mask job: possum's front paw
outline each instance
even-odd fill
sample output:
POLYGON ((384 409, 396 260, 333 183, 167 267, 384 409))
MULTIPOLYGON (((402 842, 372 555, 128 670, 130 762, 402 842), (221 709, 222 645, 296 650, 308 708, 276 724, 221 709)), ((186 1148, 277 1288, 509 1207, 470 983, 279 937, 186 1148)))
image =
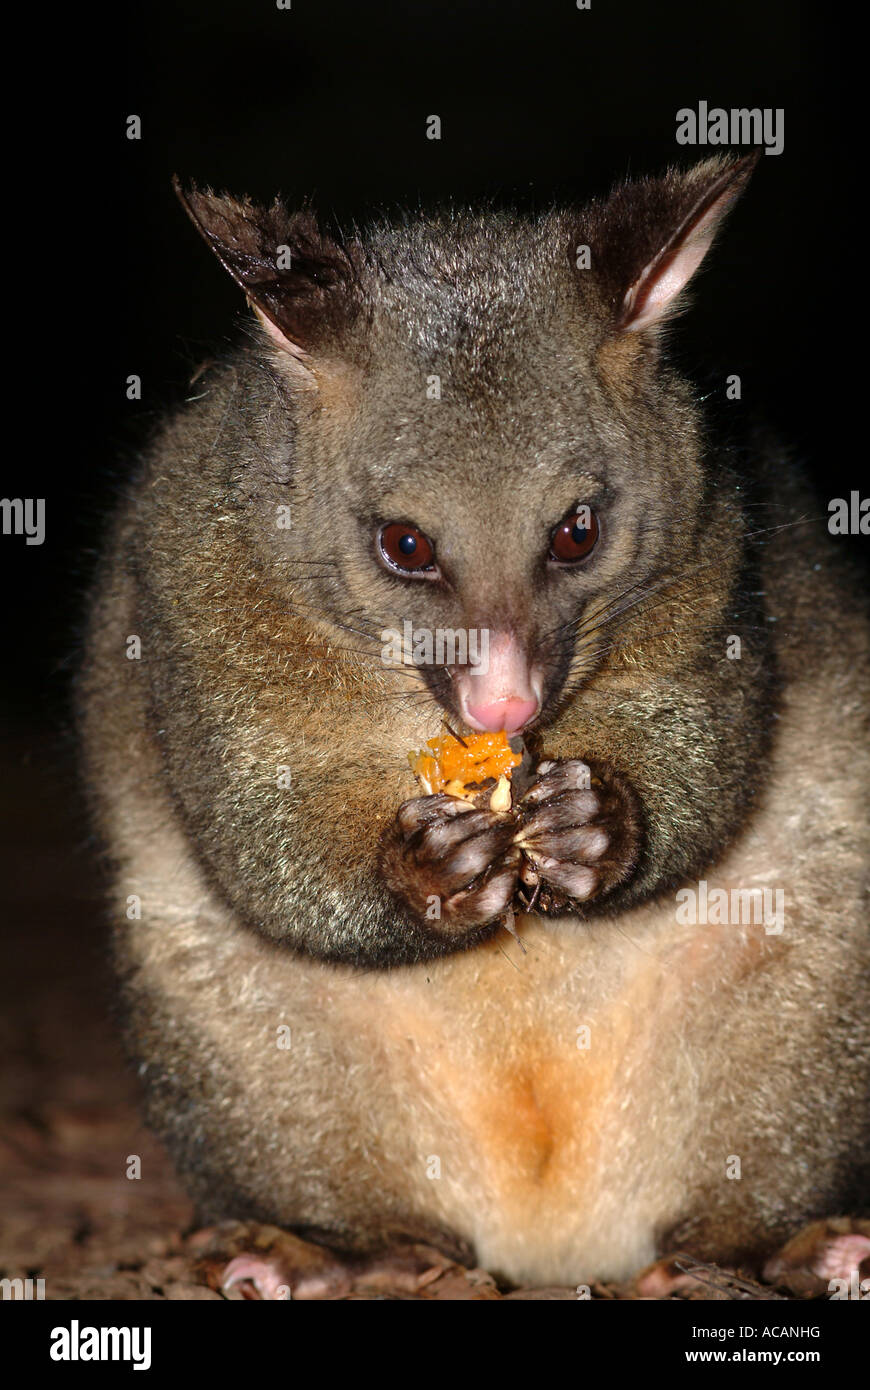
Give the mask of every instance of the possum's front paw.
POLYGON ((382 843, 380 867, 385 882, 395 896, 436 933, 450 935, 491 922, 509 907, 515 891, 521 855, 511 844, 517 829, 514 816, 494 813, 444 793, 409 800, 401 806, 382 843))
POLYGON ((537 887, 536 909, 547 912, 565 911, 599 897, 629 879, 636 865, 640 848, 640 817, 636 797, 618 773, 574 759, 540 763, 536 780, 521 802, 522 823, 514 842, 523 850, 525 860, 520 876, 528 888, 537 887))

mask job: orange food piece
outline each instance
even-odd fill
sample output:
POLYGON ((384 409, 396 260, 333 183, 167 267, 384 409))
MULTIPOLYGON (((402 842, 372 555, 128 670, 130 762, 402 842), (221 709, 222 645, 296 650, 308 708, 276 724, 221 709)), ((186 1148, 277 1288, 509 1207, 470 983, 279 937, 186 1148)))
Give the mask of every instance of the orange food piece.
POLYGON ((513 768, 520 764, 522 757, 511 750, 505 730, 463 736, 463 743, 449 733, 429 740, 424 750, 408 755, 412 771, 430 795, 443 791, 447 784, 458 782, 464 787, 471 783, 481 783, 490 778, 510 777, 513 768))

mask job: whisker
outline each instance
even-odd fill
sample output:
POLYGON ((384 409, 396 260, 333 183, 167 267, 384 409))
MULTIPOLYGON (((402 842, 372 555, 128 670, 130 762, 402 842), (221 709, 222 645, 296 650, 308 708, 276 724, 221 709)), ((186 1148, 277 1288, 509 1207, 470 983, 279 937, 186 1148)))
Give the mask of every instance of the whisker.
MULTIPOLYGON (((621 603, 634 594, 638 595, 637 601, 646 594, 653 594, 666 587, 684 582, 707 570, 718 566, 719 560, 701 560, 668 574, 650 585, 641 580, 627 587, 614 597, 606 607, 579 624, 572 619, 544 633, 541 639, 543 641, 566 628, 573 628, 575 637, 583 636, 586 628, 591 630, 623 612, 634 605, 630 602, 621 603)), ((814 524, 826 518, 820 514, 812 517, 803 517, 768 527, 763 527, 746 533, 744 541, 756 540, 760 537, 769 537, 798 526, 814 524)))

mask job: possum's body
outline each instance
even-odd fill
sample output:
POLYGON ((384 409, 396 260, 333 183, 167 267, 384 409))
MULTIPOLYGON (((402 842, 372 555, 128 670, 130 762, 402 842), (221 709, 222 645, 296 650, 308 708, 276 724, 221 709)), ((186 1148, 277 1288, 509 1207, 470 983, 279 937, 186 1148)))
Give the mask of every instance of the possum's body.
MULTIPOLYGON (((793 683, 778 722, 767 789, 738 842, 707 873, 708 886, 784 888, 784 932, 704 924, 677 927, 675 896, 596 922, 527 919, 522 929, 525 956, 505 933, 469 953, 382 973, 299 958, 241 928, 208 883, 167 789, 156 730, 120 650, 143 623, 129 586, 118 575, 88 679, 90 758, 102 789, 102 825, 120 867, 115 902, 119 960, 132 1004, 129 1038, 151 1096, 150 1113, 205 1214, 237 1214, 336 1233, 341 1244, 376 1243, 398 1233, 450 1233, 472 1249, 481 1263, 520 1283, 623 1277, 650 1260, 676 1226, 699 1255, 718 1258, 772 1247, 800 1222, 860 1199, 860 1179, 848 1180, 849 1156, 868 1152, 866 1110, 868 1018, 864 1005, 868 963, 863 773, 865 672, 854 663, 855 629, 834 589, 825 604, 828 641, 820 645, 814 588, 806 642, 792 651, 793 683), (142 920, 126 920, 128 894, 141 897, 142 920), (291 1028, 289 1050, 278 1046, 281 1024, 291 1028), (836 641, 838 621, 848 626, 848 642, 836 641)), ((799 631, 798 594, 777 596, 772 576, 770 614, 799 631)), ((401 748, 420 733, 408 715, 391 732, 401 748)))
MULTIPOLYGON (((756 584, 756 626, 743 631, 742 678, 751 682, 755 634, 777 676, 763 700, 762 734, 742 722, 743 695, 731 707, 732 727, 691 766, 718 703, 697 698, 678 719, 671 707, 685 656, 641 629, 637 657, 618 652, 600 662, 541 732, 547 758, 593 757, 602 741, 617 764, 666 731, 670 773, 660 772, 665 829, 681 820, 679 782, 711 803, 736 796, 732 826, 692 868, 606 915, 521 917, 515 925, 526 952, 502 929, 464 951, 380 967, 317 956, 311 932, 354 931, 371 940, 388 902, 372 884, 378 835, 413 788, 404 755, 440 729, 436 702, 389 700, 390 679, 333 650, 328 622, 277 600, 263 584, 263 561, 248 564, 227 495, 200 478, 220 470, 225 426, 240 381, 257 394, 244 360, 218 374, 206 398, 163 433, 119 518, 97 590, 81 697, 87 768, 114 871, 115 951, 124 989, 128 1044, 145 1083, 149 1113, 205 1217, 245 1216, 321 1234, 343 1248, 378 1248, 403 1235, 440 1242, 512 1281, 547 1284, 625 1277, 676 1243, 707 1259, 760 1258, 805 1220, 856 1208, 867 1192, 870 933, 866 914, 868 629, 824 525, 787 527, 809 511, 783 460, 768 460, 767 528, 756 584), (677 889, 782 889, 783 925, 687 923, 678 917, 677 889), (750 748, 752 791, 742 803, 714 749, 750 748), (271 803, 278 767, 288 765, 293 789, 283 858, 271 803), (266 920, 270 885, 280 880, 288 902, 287 943, 266 920), (269 885, 255 845, 260 822, 274 843, 269 885), (296 848, 321 834, 325 862, 296 848), (186 605, 196 605, 203 637, 192 640, 186 605), (124 658, 129 635, 142 637, 142 660, 124 658), (239 910, 248 881, 253 908, 239 910), (613 733, 616 707, 628 732, 613 733)), ((710 494, 710 536, 740 503, 726 481, 710 494)), ((701 680, 728 682, 738 670, 721 648, 701 680)), ((685 838, 704 817, 687 805, 685 838)), ((729 633, 727 596, 716 622, 729 633)))

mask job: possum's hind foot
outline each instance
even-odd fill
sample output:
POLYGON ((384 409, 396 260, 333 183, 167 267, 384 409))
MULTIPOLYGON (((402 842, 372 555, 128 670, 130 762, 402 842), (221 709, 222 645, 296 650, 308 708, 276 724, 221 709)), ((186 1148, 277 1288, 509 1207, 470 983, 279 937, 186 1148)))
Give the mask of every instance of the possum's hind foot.
POLYGON ((829 1296, 843 1298, 870 1298, 870 1220, 837 1218, 813 1223, 803 1229, 766 1263, 763 1278, 796 1294, 807 1296, 827 1292, 829 1296))
POLYGON ((228 1222, 195 1233, 188 1245, 201 1256, 200 1269, 209 1284, 228 1296, 269 1301, 300 1301, 358 1299, 490 1299, 499 1297, 493 1281, 481 1271, 466 1269, 435 1248, 421 1243, 400 1244, 376 1255, 347 1255, 304 1239, 277 1227, 252 1223, 228 1222))
MULTIPOLYGON (((863 1298, 870 1297, 870 1221, 843 1217, 817 1221, 803 1228, 764 1264, 762 1276, 766 1283, 800 1298, 824 1297, 863 1298)), ((660 1259, 636 1277, 636 1288, 641 1297, 665 1298, 694 1292, 700 1284, 710 1283, 708 1268, 703 1265, 690 1272, 699 1263, 689 1254, 670 1256, 660 1259)))

